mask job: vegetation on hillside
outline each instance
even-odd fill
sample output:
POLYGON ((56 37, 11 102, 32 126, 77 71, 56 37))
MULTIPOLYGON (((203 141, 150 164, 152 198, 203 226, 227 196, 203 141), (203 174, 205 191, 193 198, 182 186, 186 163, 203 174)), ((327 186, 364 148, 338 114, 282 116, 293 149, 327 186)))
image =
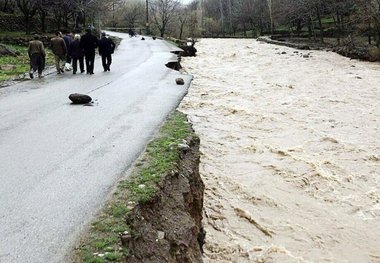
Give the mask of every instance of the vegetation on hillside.
POLYGON ((84 0, 80 1, 68 0, 0 0, 0 14, 23 15, 25 24, 25 31, 30 33, 32 26, 40 32, 59 29, 78 30, 91 26, 98 27, 134 28, 138 32, 179 38, 192 37, 227 37, 231 36, 246 37, 253 37, 264 34, 285 33, 291 35, 308 37, 316 41, 324 42, 326 37, 335 37, 339 45, 343 39, 357 37, 365 38, 368 44, 380 45, 380 0, 234 0, 195 0, 186 4, 178 0, 84 0))

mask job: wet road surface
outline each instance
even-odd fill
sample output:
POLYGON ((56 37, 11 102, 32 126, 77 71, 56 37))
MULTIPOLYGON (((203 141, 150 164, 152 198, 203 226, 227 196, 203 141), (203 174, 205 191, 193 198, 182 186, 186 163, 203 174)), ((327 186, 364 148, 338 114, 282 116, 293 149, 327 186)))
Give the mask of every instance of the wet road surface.
POLYGON ((53 74, 41 79, 35 79, 5 88, 0 90, 0 263, 34 262, 63 262, 65 254, 72 246, 80 231, 101 205, 117 180, 126 174, 127 169, 143 149, 167 114, 175 108, 186 92, 191 77, 165 67, 166 62, 175 60, 176 56, 170 52, 176 48, 161 40, 130 38, 125 34, 115 34, 124 39, 114 54, 110 72, 103 72, 99 56, 95 63, 95 75, 80 74, 74 75, 70 72, 60 75, 53 74), (69 94, 78 92, 90 95, 94 101, 93 106, 70 105, 69 94), (186 85, 177 87, 175 80, 178 76, 185 79, 186 85))

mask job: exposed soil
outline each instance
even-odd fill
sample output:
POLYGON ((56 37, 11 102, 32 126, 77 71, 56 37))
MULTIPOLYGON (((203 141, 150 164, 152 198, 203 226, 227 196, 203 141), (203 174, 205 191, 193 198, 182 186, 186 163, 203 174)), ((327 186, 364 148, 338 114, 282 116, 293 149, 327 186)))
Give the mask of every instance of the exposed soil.
POLYGON ((128 219, 128 222, 131 228, 131 233, 122 236, 122 241, 129 251, 129 255, 124 262, 142 262, 146 263, 153 262, 202 262, 202 247, 205 234, 202 227, 202 215, 204 186, 199 174, 199 139, 195 138, 186 144, 190 147, 183 147, 181 150, 181 157, 177 171, 173 171, 164 178, 159 184, 160 190, 156 193, 154 197, 147 202, 137 204, 132 211, 128 219))

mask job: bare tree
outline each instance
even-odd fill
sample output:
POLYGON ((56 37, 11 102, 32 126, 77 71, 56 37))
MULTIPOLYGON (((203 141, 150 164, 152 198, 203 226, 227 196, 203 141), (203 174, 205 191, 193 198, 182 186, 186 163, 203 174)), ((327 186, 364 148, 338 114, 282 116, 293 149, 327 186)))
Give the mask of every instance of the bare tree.
POLYGON ((15 1, 13 0, 0 0, 0 11, 6 13, 14 13, 15 9, 15 1))
POLYGON ((180 5, 179 1, 175 0, 154 0, 152 1, 151 1, 149 6, 154 20, 154 22, 160 32, 161 37, 163 37, 164 36, 167 29, 168 25, 172 20, 175 16, 176 12, 180 5))
POLYGON ((135 28, 137 23, 139 22, 142 24, 144 20, 145 10, 146 12, 145 7, 143 2, 141 1, 136 1, 132 2, 129 2, 124 5, 123 10, 122 8, 123 12, 124 19, 127 25, 127 27, 131 28, 135 28))
POLYGON ((37 11, 37 2, 34 0, 16 0, 16 2, 17 6, 22 13, 24 17, 25 29, 27 34, 31 33, 30 32, 30 27, 32 18, 34 17, 37 11))

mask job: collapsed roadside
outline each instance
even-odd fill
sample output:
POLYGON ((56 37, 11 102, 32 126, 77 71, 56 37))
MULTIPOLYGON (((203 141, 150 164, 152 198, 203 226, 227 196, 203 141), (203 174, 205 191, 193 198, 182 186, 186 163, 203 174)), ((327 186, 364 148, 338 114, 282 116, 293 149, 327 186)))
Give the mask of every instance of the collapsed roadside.
POLYGON ((135 163, 130 176, 121 180, 107 203, 81 240, 70 259, 71 262, 198 262, 202 262, 202 249, 205 233, 202 227, 202 215, 204 186, 199 174, 199 141, 185 115, 177 111, 170 115, 155 137, 148 145, 144 152, 135 163))

